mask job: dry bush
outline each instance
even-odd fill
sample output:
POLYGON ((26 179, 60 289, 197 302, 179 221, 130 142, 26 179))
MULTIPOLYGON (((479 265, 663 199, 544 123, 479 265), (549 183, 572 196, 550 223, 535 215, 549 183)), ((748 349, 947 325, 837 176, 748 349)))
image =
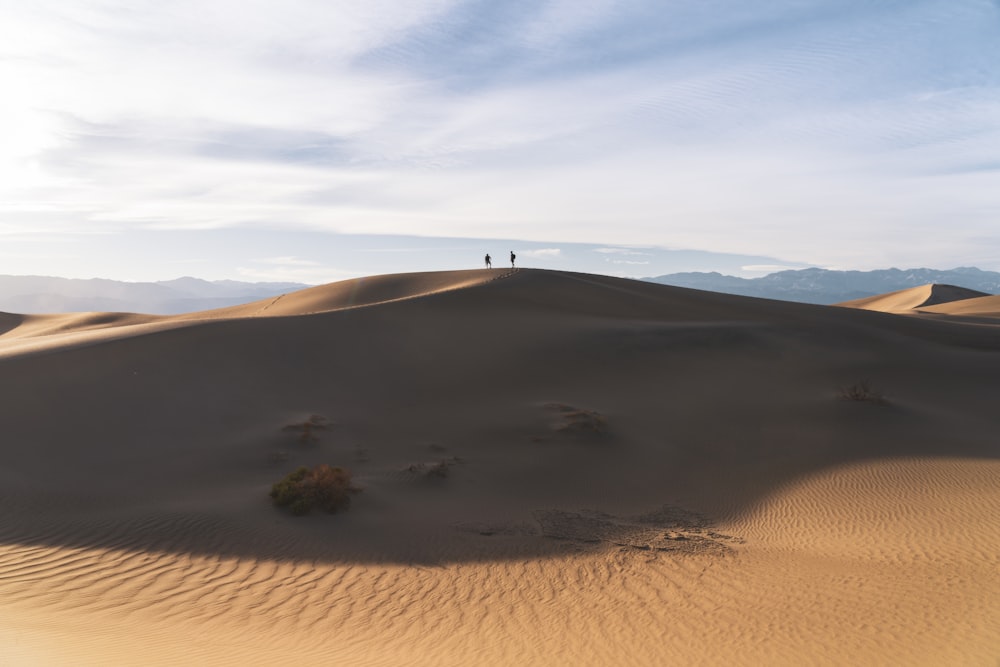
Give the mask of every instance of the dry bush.
POLYGON ((293 431, 299 433, 298 442, 305 444, 319 440, 316 431, 329 429, 329 424, 327 419, 320 415, 311 415, 309 419, 301 423, 289 424, 282 429, 285 431, 293 431))
POLYGON ((560 413, 563 422, 555 429, 559 432, 566 433, 581 433, 604 434, 607 430, 607 419, 597 411, 577 408, 569 405, 558 403, 551 403, 544 406, 550 410, 560 413))
POLYGON ((431 464, 426 468, 425 475, 431 477, 445 478, 449 476, 452 464, 450 461, 442 460, 431 464))
POLYGON ((405 468, 406 472, 416 476, 433 479, 444 479, 450 476, 452 466, 457 463, 462 463, 461 458, 453 457, 450 459, 443 459, 436 462, 428 463, 417 463, 411 464, 405 468))
POLYGON ((875 389, 869 380, 863 380, 854 384, 844 387, 839 387, 839 397, 843 400, 862 402, 868 402, 880 405, 884 405, 889 403, 882 393, 875 389))
POLYGON ((278 507, 288 507, 294 515, 305 515, 316 506, 332 514, 349 507, 352 494, 358 491, 351 483, 350 472, 343 468, 330 466, 326 464, 320 464, 311 469, 300 467, 272 486, 270 496, 278 507))

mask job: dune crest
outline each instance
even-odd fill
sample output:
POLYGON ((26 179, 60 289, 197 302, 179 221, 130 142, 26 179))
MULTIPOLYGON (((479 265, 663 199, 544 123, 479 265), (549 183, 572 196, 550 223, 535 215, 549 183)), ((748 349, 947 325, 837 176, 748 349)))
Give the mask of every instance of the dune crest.
POLYGON ((511 275, 512 271, 500 269, 381 275, 347 280, 297 291, 274 298, 226 308, 201 312, 193 315, 200 318, 235 317, 273 317, 303 315, 369 306, 403 300, 424 297, 443 292, 476 286, 511 275))
POLYGON ((384 275, 348 280, 310 288, 268 299, 225 308, 174 315, 153 315, 130 313, 80 313, 25 315, 0 313, 0 356, 55 349, 72 345, 88 345, 180 327, 193 326, 215 320, 299 316, 363 307, 428 296, 444 292, 477 286, 512 275, 516 270, 471 270, 463 271, 384 275))
POLYGON ((987 295, 922 308, 922 312, 935 313, 954 316, 988 318, 1000 318, 1000 295, 987 295))
POLYGON ((985 293, 957 286, 938 284, 929 284, 920 286, 860 299, 837 303, 836 306, 854 308, 899 314, 920 311, 932 306, 987 296, 985 293))

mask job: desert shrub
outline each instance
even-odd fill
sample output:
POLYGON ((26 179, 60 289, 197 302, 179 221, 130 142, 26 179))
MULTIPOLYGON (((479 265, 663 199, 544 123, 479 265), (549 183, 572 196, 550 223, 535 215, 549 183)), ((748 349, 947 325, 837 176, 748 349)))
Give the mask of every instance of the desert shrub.
POLYGON ((290 431, 299 433, 298 442, 305 444, 318 440, 317 431, 330 429, 330 427, 327 419, 320 415, 313 415, 307 420, 300 423, 289 424, 282 429, 285 431, 290 431))
POLYGON ((551 403, 544 406, 549 410, 559 413, 562 419, 556 430, 563 433, 583 433, 604 434, 607 430, 607 420, 603 415, 596 411, 578 408, 569 405, 558 403, 551 403))
POLYGON ((330 466, 326 464, 320 464, 311 469, 304 467, 298 468, 273 485, 270 494, 275 504, 280 507, 287 507, 294 515, 305 515, 316 506, 332 514, 349 507, 352 493, 358 492, 351 484, 350 472, 343 468, 330 466))
POLYGON ((883 405, 888 402, 884 395, 873 387, 869 380, 863 380, 854 384, 839 389, 839 395, 841 399, 853 401, 866 402, 883 405))
POLYGON ((431 479, 444 479, 450 477, 452 465, 463 462, 459 457, 453 457, 449 459, 443 459, 435 462, 425 463, 424 462, 411 464, 405 468, 405 472, 415 476, 431 479))
POLYGON ((442 460, 431 464, 427 468, 426 473, 428 476, 442 478, 447 478, 450 474, 452 463, 446 460, 442 460))

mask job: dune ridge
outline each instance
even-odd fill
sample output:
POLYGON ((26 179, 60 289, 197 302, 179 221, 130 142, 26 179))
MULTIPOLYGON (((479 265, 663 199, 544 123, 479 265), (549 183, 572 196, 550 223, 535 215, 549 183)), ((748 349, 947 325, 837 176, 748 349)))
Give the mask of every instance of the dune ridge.
POLYGON ((923 312, 956 316, 990 318, 1000 318, 1000 296, 994 295, 983 296, 965 299, 958 301, 925 307, 923 312))
MULTIPOLYGON (((443 292, 470 287, 513 275, 514 270, 474 270, 424 274, 397 274, 355 279, 310 288, 272 298, 236 306, 176 315, 151 315, 131 313, 80 313, 29 315, 1 314, 7 318, 6 329, 0 336, 0 354, 34 352, 71 345, 87 345, 184 326, 191 326, 211 320, 308 315, 424 297, 443 292)), ((0 328, 6 325, 0 319, 0 328)))
POLYGON ((3 460, 0 473, 0 636, 11 664, 272 664, 293 654, 304 661, 371 664, 992 664, 1000 651, 1000 450, 997 446, 994 384, 1000 370, 1000 342, 994 328, 944 316, 903 318, 884 313, 744 298, 598 276, 525 269, 386 276, 325 286, 246 306, 165 318, 119 314, 8 317, 1 337, 3 460), (268 487, 291 468, 323 462, 348 466, 361 490, 346 513, 293 518, 270 506, 268 487), (840 387, 867 378, 887 398, 884 404, 843 400, 840 387))
POLYGON ((837 306, 863 309, 891 313, 907 313, 923 311, 931 307, 982 297, 990 296, 982 292, 952 285, 934 284, 925 285, 859 299, 838 303, 837 306))
POLYGON ((383 275, 353 279, 306 289, 271 299, 253 302, 249 304, 202 312, 195 315, 200 319, 212 317, 273 317, 312 314, 352 308, 364 307, 423 297, 444 292, 472 287, 511 276, 518 270, 491 270, 477 270, 383 275))

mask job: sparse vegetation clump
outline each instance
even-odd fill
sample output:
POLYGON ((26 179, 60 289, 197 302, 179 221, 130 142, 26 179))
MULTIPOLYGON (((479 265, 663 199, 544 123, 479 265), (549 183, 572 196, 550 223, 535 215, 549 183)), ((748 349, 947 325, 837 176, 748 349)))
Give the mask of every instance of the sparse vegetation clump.
POLYGON ((299 423, 290 424, 284 427, 284 431, 298 432, 298 436, 297 440, 304 445, 318 440, 317 431, 328 430, 330 427, 328 420, 324 417, 320 415, 311 415, 309 419, 303 422, 299 423))
POLYGON ((358 491, 351 483, 350 472, 343 468, 330 466, 326 464, 320 464, 311 469, 301 466, 273 485, 270 494, 273 501, 278 507, 286 507, 295 515, 304 515, 317 507, 332 514, 340 510, 345 510, 349 507, 352 494, 358 491))
POLYGON ((582 433, 603 434, 607 432, 607 419, 597 411, 578 408, 569 405, 558 403, 550 403, 545 406, 548 410, 559 413, 562 421, 556 428, 557 432, 584 434, 582 433))
POLYGON ((884 405, 889 402, 881 392, 874 388, 869 380, 863 380, 854 384, 839 389, 839 395, 842 400, 846 400, 860 402, 867 402, 880 405, 884 405))
POLYGON ((416 463, 408 465, 405 469, 406 473, 419 477, 430 479, 447 479, 451 474, 451 470, 454 465, 463 461, 457 457, 453 457, 449 459, 443 459, 435 462, 425 463, 416 463))

